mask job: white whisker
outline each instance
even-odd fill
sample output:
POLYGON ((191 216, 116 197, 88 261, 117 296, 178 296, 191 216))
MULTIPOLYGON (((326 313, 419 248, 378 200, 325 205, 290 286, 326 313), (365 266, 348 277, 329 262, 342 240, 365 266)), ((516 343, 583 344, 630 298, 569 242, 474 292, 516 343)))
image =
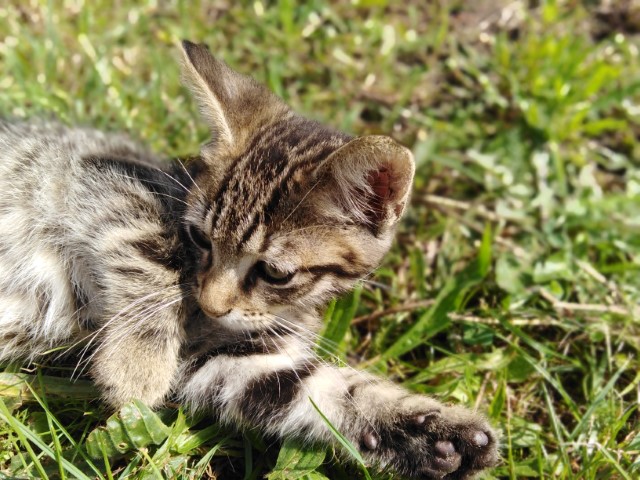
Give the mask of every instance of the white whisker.
POLYGON ((295 212, 301 206, 304 201, 309 195, 316 187, 319 183, 319 181, 316 181, 307 191, 304 195, 284 220, 283 223, 287 223, 286 222, 295 212))
MULTIPOLYGON (((152 195, 164 196, 170 198, 187 206, 189 206, 189 204, 183 200, 168 194, 159 192, 152 192, 152 195)), ((135 181, 140 181, 137 178, 118 173, 117 176, 135 181)), ((154 182, 147 180, 147 182, 157 185, 162 186, 162 183, 154 182)), ((160 170, 157 170, 170 177, 171 178, 168 174, 160 170)))
POLYGON ((185 172, 188 177, 192 182, 193 184, 203 196, 205 195, 203 191, 192 176, 191 175, 188 170, 180 159, 176 159, 177 162, 182 168, 185 172))
POLYGON ((279 324, 291 333, 295 335, 300 333, 293 330, 296 328, 301 329, 305 333, 313 336, 316 340, 315 347, 319 349, 328 355, 330 359, 339 364, 341 367, 346 368, 353 372, 368 383, 366 384, 373 385, 364 373, 354 368, 339 358, 336 354, 319 344, 320 341, 326 341, 332 343, 337 346, 335 342, 333 342, 302 326, 288 320, 283 317, 271 314, 276 319, 281 322, 284 322, 279 324))
MULTIPOLYGON (((96 348, 88 358, 79 360, 74 373, 79 365, 84 364, 83 368, 80 370, 79 375, 81 375, 86 367, 97 354, 102 350, 103 346, 108 344, 110 348, 115 349, 128 337, 138 332, 137 326, 138 327, 146 320, 156 314, 174 304, 184 299, 184 295, 180 294, 176 299, 175 297, 170 301, 168 301, 163 304, 155 304, 151 312, 141 318, 142 313, 140 313, 128 320, 130 321, 135 319, 135 322, 129 323, 125 322, 121 329, 114 334, 109 334, 106 339, 99 345, 96 348)), ((150 308, 144 310, 150 310, 150 308)))
MULTIPOLYGON (((80 352, 79 358, 70 378, 76 377, 76 373, 81 365, 87 365, 99 349, 99 347, 85 360, 85 356, 96 338, 104 332, 114 323, 125 316, 135 312, 135 316, 129 317, 129 322, 159 305, 159 301, 150 305, 143 304, 149 299, 162 294, 174 288, 180 288, 182 285, 173 285, 166 288, 149 294, 136 300, 125 307, 118 312, 108 320, 98 329, 90 335, 80 340, 70 347, 74 347, 85 341, 87 342, 80 352)), ((85 371, 83 366, 78 373, 78 377, 85 371)), ((184 298, 183 292, 179 292, 179 296, 184 298)))
POLYGON ((173 181, 178 185, 183 188, 186 193, 190 193, 190 189, 189 189, 179 181, 177 179, 170 175, 166 172, 162 170, 157 170, 161 173, 173 181))

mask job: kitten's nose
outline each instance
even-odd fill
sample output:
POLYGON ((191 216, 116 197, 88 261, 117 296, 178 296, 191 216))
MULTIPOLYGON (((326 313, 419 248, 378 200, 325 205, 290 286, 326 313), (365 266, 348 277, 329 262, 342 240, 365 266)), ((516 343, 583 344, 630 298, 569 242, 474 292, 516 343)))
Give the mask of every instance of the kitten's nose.
POLYGON ((198 300, 201 308, 208 316, 214 318, 223 316, 229 313, 238 304, 238 282, 234 270, 219 272, 215 275, 209 275, 205 278, 200 295, 198 300))

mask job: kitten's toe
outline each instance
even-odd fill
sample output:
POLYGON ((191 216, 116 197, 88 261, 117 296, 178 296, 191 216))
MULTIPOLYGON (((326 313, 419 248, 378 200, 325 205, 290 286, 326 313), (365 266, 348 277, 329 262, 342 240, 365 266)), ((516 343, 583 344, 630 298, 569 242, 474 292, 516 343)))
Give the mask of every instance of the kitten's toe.
POLYGON ((448 457, 453 455, 456 453, 454 445, 449 441, 438 441, 435 445, 434 449, 437 456, 444 457, 448 457))
POLYGON ((450 472, 443 478, 454 480, 458 480, 474 478, 476 473, 486 468, 496 465, 498 461, 497 446, 497 441, 495 433, 489 429, 482 429, 481 424, 474 427, 460 428, 457 434, 452 435, 451 442, 455 445, 455 449, 460 458, 457 469, 450 472))
POLYGON ((428 470, 430 475, 439 475, 443 476, 459 469, 461 464, 462 458, 460 454, 456 450, 452 442, 448 441, 437 441, 434 447, 434 451, 435 455, 433 459, 433 464, 428 470))
POLYGON ((495 434, 484 420, 466 411, 463 416, 457 408, 457 415, 450 416, 446 409, 440 413, 413 416, 413 424, 417 426, 425 437, 430 453, 424 457, 423 478, 430 479, 465 480, 473 478, 478 471, 496 464, 497 460, 497 442, 495 434), (434 436, 439 439, 434 442, 430 439, 434 436), (447 422, 452 418, 458 421, 447 422))
POLYGON ((482 470, 496 464, 498 460, 497 436, 485 419, 471 411, 460 407, 442 407, 432 408, 409 412, 396 418, 395 422, 377 425, 374 429, 364 430, 358 440, 362 450, 373 463, 378 462, 410 479, 419 480, 471 480, 482 470))
POLYGON ((477 431, 473 433, 472 439, 472 443, 475 447, 479 447, 478 448, 487 446, 489 443, 489 436, 483 431, 477 431))

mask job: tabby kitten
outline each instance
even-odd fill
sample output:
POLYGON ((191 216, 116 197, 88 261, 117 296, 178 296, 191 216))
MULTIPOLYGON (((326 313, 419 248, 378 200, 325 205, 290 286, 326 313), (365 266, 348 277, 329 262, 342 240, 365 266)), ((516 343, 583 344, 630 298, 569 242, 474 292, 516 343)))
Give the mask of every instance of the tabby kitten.
POLYGON ((156 407, 172 395, 194 409, 209 409, 224 421, 279 436, 297 436, 311 441, 332 442, 332 435, 312 405, 310 397, 329 420, 355 444, 369 462, 413 478, 465 479, 497 462, 496 437, 488 423, 474 412, 410 393, 380 378, 319 362, 313 352, 314 335, 320 327, 319 312, 328 299, 348 289, 376 267, 389 246, 397 223, 407 204, 414 171, 412 153, 386 136, 351 137, 299 116, 265 88, 212 57, 206 47, 185 41, 183 73, 212 132, 212 139, 186 167, 178 161, 168 164, 124 137, 54 124, 0 121, 0 360, 33 360, 47 350, 66 345, 81 346, 78 369, 88 368, 106 401, 115 407, 136 398, 156 407))

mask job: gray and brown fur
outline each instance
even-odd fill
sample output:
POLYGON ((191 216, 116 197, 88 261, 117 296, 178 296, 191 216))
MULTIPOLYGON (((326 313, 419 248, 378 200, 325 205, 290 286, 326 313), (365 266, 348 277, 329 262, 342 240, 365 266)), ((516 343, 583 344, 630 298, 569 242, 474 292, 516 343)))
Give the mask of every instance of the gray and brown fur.
POLYGON ((308 398, 358 447, 369 462, 414 478, 465 479, 496 462, 496 437, 486 420, 473 412, 410 393, 381 378, 320 362, 313 351, 320 310, 327 300, 348 289, 375 269, 388 249, 409 196, 414 167, 411 152, 384 135, 355 138, 299 116, 265 88, 212 57, 204 46, 183 42, 184 81, 190 87, 211 130, 213 139, 188 164, 165 162, 124 137, 49 123, 0 122, 0 360, 34 360, 49 350, 67 345, 78 351, 78 372, 87 369, 100 387, 104 400, 116 407, 136 397, 156 407, 172 395, 195 409, 213 410, 223 421, 281 436, 299 436, 312 441, 332 442, 332 435, 308 398))

